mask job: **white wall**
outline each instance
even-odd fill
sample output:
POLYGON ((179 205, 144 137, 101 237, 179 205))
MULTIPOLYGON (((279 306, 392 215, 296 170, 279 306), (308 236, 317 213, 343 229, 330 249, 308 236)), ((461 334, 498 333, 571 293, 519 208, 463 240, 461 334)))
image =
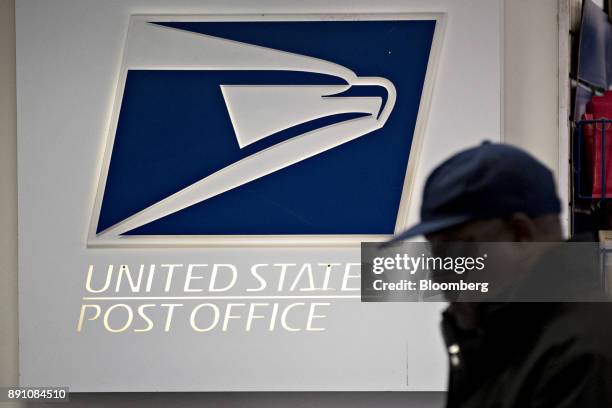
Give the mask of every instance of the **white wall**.
POLYGON ((528 150, 556 172, 558 167, 558 57, 557 0, 505 0, 504 77, 504 137, 506 142, 528 150))
POLYGON ((15 43, 14 4, 13 0, 0 0, 0 386, 5 386, 17 384, 17 273, 17 247, 16 242, 17 232, 16 173, 16 116, 15 93, 15 43))
MULTIPOLYGON (((505 74, 504 119, 505 141, 528 149, 553 169, 558 168, 557 127, 558 120, 557 107, 557 0, 505 0, 505 74)), ((17 324, 16 283, 17 277, 16 250, 16 171, 15 90, 14 55, 14 0, 0 0, 0 231, 0 385, 17 384, 17 324)), ((370 405, 416 407, 441 406, 440 397, 433 394, 402 394, 376 393, 367 395, 350 393, 295 393, 267 394, 180 394, 141 395, 137 394, 74 396, 73 406, 162 406, 171 405, 191 406, 224 402, 228 406, 366 406, 370 405)))
POLYGON ((565 230, 569 231, 568 197, 569 193, 569 167, 567 159, 569 152, 568 130, 560 135, 560 123, 566 127, 567 119, 559 121, 559 44, 558 5, 565 0, 505 0, 504 14, 505 18, 504 58, 504 139, 506 143, 518 146, 532 153, 552 170, 558 180, 558 190, 562 203, 561 220, 565 230))

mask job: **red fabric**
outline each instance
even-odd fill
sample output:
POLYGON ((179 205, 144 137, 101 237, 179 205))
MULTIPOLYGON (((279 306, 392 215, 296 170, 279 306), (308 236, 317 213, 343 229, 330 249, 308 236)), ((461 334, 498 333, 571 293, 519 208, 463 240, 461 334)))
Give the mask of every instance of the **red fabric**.
MULTIPOLYGON (((604 124, 593 124, 585 125, 583 129, 584 140, 584 144, 586 151, 586 164, 592 183, 592 194, 594 198, 602 198, 602 182, 601 178, 602 166, 602 129, 604 124)), ((583 119, 612 119, 612 91, 606 91, 603 96, 594 96, 586 107, 586 112, 583 116, 583 119)), ((612 123, 606 124, 605 149, 605 198, 612 198, 612 123)))

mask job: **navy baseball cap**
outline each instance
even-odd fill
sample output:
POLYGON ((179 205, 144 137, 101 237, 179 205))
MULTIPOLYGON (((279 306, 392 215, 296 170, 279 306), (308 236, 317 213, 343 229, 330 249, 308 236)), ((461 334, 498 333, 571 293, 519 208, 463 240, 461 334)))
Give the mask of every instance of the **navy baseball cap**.
POLYGON ((535 158, 524 151, 509 145, 485 142, 478 146, 462 151, 445 161, 430 174, 425 185, 421 207, 421 222, 394 238, 395 241, 435 232, 471 221, 507 217, 514 213, 521 212, 532 218, 547 214, 560 213, 560 201, 556 193, 555 182, 552 172, 535 158))

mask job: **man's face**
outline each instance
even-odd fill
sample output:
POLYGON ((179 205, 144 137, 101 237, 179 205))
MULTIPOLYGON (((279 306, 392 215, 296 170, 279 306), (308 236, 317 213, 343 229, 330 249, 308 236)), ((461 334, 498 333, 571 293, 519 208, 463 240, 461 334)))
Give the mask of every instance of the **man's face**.
MULTIPOLYGON (((433 278, 442 281, 452 281, 460 279, 478 281, 484 279, 489 282, 490 290, 489 295, 493 295, 519 282, 530 270, 536 259, 540 256, 544 246, 525 244, 527 242, 536 242, 557 241, 561 239, 560 228, 557 215, 546 215, 533 220, 520 212, 507 218, 501 218, 468 222, 455 227, 449 228, 426 236, 431 245, 432 252, 435 256, 456 258, 465 257, 476 257, 486 253, 488 257, 486 270, 478 273, 468 273, 458 276, 443 274, 433 278)), ((468 294, 464 294, 464 301, 470 301, 468 294)), ((457 299, 448 298, 451 302, 457 299)))
POLYGON ((493 219, 489 220, 479 220, 469 222, 437 232, 426 235, 427 240, 431 242, 505 242, 514 241, 514 232, 509 222, 503 219, 493 219))
POLYGON ((521 213, 515 213, 508 217, 473 221, 426 235, 427 240, 431 242, 441 241, 450 242, 555 242, 563 239, 558 214, 547 214, 533 218, 521 213))

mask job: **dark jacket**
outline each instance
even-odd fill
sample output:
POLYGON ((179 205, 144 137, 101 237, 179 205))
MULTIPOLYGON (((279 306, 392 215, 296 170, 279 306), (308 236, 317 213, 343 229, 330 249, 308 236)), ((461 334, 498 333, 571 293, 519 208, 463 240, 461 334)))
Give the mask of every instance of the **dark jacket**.
MULTIPOLYGON (((456 323, 455 317, 447 310, 443 316, 442 328, 449 352, 450 370, 448 400, 448 408, 612 408, 612 302, 562 302, 506 302, 481 303, 476 306, 478 329, 462 330, 456 323)), ((575 246, 566 245, 549 251, 517 290, 521 299, 536 299, 543 296, 550 299, 607 299, 602 290, 597 248, 575 246)))
POLYGON ((443 321, 443 331, 451 356, 448 401, 447 408, 531 408, 570 408, 612 407, 612 308, 609 303, 508 303, 504 304, 481 304, 483 324, 479 330, 463 331, 455 323, 453 316, 446 312, 443 321))

